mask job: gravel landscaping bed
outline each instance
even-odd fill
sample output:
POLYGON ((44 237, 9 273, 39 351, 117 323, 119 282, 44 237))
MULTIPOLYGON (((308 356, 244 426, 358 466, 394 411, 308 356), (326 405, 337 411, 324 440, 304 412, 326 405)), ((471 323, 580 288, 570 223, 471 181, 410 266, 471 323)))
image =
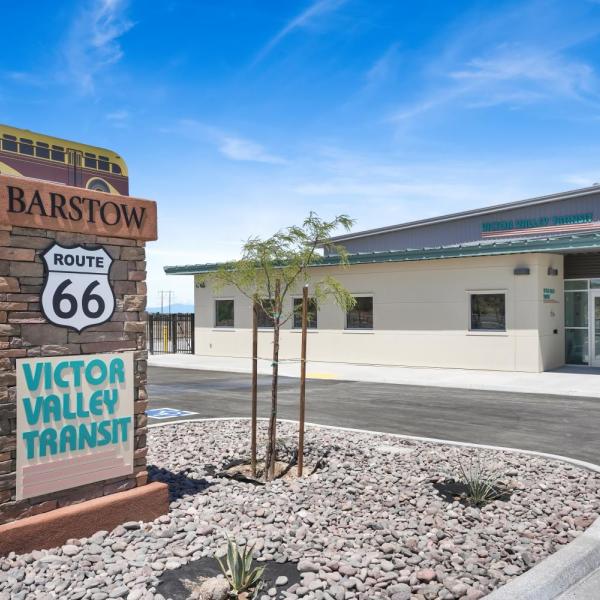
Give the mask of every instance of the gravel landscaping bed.
MULTIPOLYGON (((0 559, 0 600, 51 598, 103 600, 107 598, 162 599, 156 589, 159 575, 203 556, 223 555, 227 534, 240 543, 253 543, 259 560, 295 561, 303 579, 283 594, 274 589, 264 591, 265 598, 278 597, 333 600, 390 598, 394 600, 480 598, 526 570, 575 537, 595 520, 600 508, 600 475, 566 464, 508 452, 461 449, 433 443, 407 441, 389 436, 308 427, 306 437, 309 464, 323 458, 321 467, 309 477, 259 486, 213 476, 230 461, 248 456, 249 423, 245 419, 171 425, 150 429, 148 441, 152 477, 169 482, 172 494, 171 513, 147 524, 130 523, 83 540, 73 540, 61 548, 0 559), (495 501, 480 509, 443 498, 435 487, 449 478, 456 455, 466 457, 475 453, 499 468, 511 493, 507 501, 495 501)), ((295 444, 296 426, 283 422, 279 433, 288 449, 295 444)))

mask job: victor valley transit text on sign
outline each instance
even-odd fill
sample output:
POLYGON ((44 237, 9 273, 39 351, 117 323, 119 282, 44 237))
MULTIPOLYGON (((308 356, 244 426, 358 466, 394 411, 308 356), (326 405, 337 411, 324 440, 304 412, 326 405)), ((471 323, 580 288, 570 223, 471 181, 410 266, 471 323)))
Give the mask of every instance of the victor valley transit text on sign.
POLYGON ((29 498, 127 474, 133 473, 133 352, 117 354, 104 354, 24 359, 17 361, 17 499, 29 498))

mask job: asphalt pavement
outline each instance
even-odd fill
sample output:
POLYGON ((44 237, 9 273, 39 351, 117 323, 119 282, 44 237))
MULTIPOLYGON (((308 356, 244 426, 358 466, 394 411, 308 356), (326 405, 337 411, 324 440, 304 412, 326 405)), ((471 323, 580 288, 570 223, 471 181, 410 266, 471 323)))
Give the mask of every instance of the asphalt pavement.
MULTIPOLYGON (((314 379, 307 382, 307 422, 474 443, 519 448, 562 455, 581 460, 600 463, 600 399, 594 398, 433 387, 314 379)), ((249 374, 157 367, 149 367, 148 388, 151 409, 171 408, 198 413, 188 418, 227 417, 250 417, 251 378, 249 374)), ((299 379, 282 376, 279 387, 279 417, 287 419, 298 419, 299 379)), ((270 405, 270 377, 260 375, 259 380, 259 416, 267 417, 270 405)), ((151 418, 150 423, 162 422, 151 418)))

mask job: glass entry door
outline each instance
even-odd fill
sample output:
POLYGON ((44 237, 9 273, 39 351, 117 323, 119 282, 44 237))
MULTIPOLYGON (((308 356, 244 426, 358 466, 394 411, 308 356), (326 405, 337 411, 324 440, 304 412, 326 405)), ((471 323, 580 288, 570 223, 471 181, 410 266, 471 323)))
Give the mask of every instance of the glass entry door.
POLYGON ((591 366, 600 367, 600 290, 591 290, 591 307, 590 324, 591 346, 591 366))
POLYGON ((565 281, 565 363, 571 365, 589 365, 591 317, 589 290, 589 282, 585 280, 565 281))

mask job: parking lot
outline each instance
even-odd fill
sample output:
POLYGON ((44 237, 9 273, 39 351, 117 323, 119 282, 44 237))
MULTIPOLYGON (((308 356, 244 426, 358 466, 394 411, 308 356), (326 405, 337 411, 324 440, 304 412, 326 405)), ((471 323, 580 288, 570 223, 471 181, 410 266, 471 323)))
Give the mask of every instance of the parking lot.
MULTIPOLYGON (((600 400, 592 398, 470 390, 377 383, 367 383, 332 380, 308 380, 307 385, 307 421, 316 423, 467 442, 519 448, 567 456, 585 461, 600 462, 600 400)), ((149 393, 151 409, 169 407, 196 413, 182 418, 250 417, 250 374, 157 367, 149 367, 149 393)), ((299 379, 283 377, 280 381, 279 416, 286 419, 298 419, 299 379)), ((259 416, 267 417, 270 403, 270 376, 259 376, 259 416)), ((157 419, 150 419, 151 424, 161 422, 157 419)))

